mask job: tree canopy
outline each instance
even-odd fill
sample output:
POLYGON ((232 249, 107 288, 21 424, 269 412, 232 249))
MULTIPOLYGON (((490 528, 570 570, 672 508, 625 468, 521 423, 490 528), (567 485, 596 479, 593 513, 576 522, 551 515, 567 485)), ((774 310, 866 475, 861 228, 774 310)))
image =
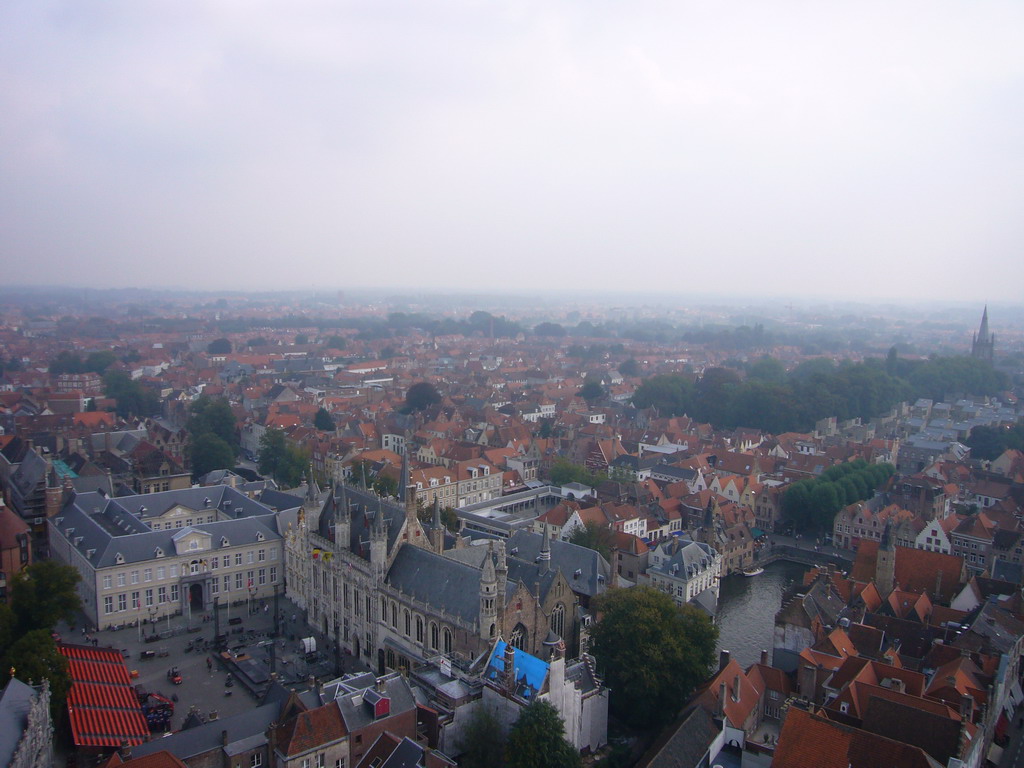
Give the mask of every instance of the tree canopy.
POLYGON ((411 385, 407 391, 405 400, 407 408, 411 411, 422 411, 441 401, 441 395, 433 384, 425 381, 421 381, 411 385))
POLYGON ((580 755, 565 738, 562 718, 552 704, 543 700, 534 700, 520 711, 519 716, 510 731, 506 744, 506 765, 510 768, 578 768, 582 765, 580 755))
POLYGON ((762 357, 750 366, 745 380, 736 371, 724 368, 708 368, 701 377, 679 374, 661 374, 645 379, 637 389, 632 402, 638 408, 656 407, 665 416, 686 414, 700 422, 708 422, 719 428, 753 427, 777 434, 789 431, 808 431, 819 420, 826 417, 871 419, 884 413, 899 402, 923 397, 939 401, 954 393, 985 395, 996 394, 1006 387, 1006 377, 986 362, 965 357, 937 357, 926 361, 904 360, 890 356, 885 359, 868 359, 861 363, 843 362, 837 366, 830 359, 818 358, 806 361, 787 374, 777 360, 762 357))
POLYGON ((207 432, 200 435, 191 442, 189 447, 193 476, 198 478, 214 470, 231 469, 235 464, 236 453, 228 444, 215 434, 211 432, 207 432))
POLYGON ((465 729, 458 747, 463 751, 458 760, 459 768, 500 768, 504 767, 505 739, 498 722, 486 707, 478 706, 465 729))
POLYGON ((333 418, 329 412, 324 407, 320 407, 316 413, 314 419, 314 425, 317 430, 332 432, 335 430, 335 423, 333 418))
POLYGON ((195 439, 204 434, 212 433, 229 446, 233 451, 237 451, 238 441, 235 416, 227 400, 222 397, 210 397, 203 395, 191 404, 189 418, 187 426, 191 438, 195 439))
POLYGON ((700 609, 690 605, 678 606, 669 595, 648 586, 639 586, 626 589, 612 589, 597 598, 596 608, 602 619, 593 627, 591 650, 608 685, 615 692, 610 701, 613 711, 626 722, 641 727, 668 722, 675 717, 694 689, 706 679, 714 663, 718 629, 700 609))
POLYGON ((1006 449, 1024 450, 1024 423, 1018 423, 1012 426, 977 426, 972 429, 965 443, 971 449, 971 457, 982 460, 996 460, 1006 449))
POLYGON ((831 530, 836 513, 847 505, 871 498, 877 488, 881 487, 896 470, 890 464, 868 464, 863 458, 829 467, 817 478, 800 480, 788 486, 782 496, 782 515, 792 522, 796 531, 818 532, 831 530))
POLYGON ((600 553, 608 562, 612 562, 613 533, 608 527, 600 525, 592 521, 586 521, 583 526, 574 528, 569 536, 568 541, 573 544, 591 549, 600 553))
POLYGON ((77 612, 81 607, 81 601, 76 588, 81 576, 75 568, 53 560, 41 560, 28 566, 13 577, 11 587, 11 601, 18 635, 38 629, 50 629, 62 620, 73 622, 77 612))
POLYGON ((258 460, 258 468, 261 474, 270 474, 276 482, 287 487, 294 487, 301 483, 306 473, 308 466, 308 456, 304 451, 287 443, 283 430, 273 429, 268 429, 262 437, 260 442, 261 448, 258 460))
POLYGON ((550 479, 553 484, 560 485, 576 482, 592 487, 596 486, 607 479, 606 475, 589 471, 585 466, 576 464, 562 457, 557 457, 553 463, 550 472, 550 479))
POLYGON ((104 385, 106 396, 116 400, 116 413, 125 418, 134 416, 139 417, 148 417, 158 414, 160 410, 160 401, 155 392, 133 380, 124 371, 107 371, 104 377, 104 385))
POLYGON ((212 355, 231 354, 233 347, 231 341, 226 338, 219 338, 210 342, 207 346, 207 352, 212 355))
POLYGON ((577 393, 579 397, 590 403, 605 396, 606 391, 603 385, 598 380, 587 380, 577 393))

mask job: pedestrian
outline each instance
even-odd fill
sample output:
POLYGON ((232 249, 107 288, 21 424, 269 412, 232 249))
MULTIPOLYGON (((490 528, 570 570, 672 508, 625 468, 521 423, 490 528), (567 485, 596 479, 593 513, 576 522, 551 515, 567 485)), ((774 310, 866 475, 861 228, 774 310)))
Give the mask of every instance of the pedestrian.
POLYGON ((264 606, 264 610, 265 616, 268 615, 269 610, 269 606, 265 605, 264 606))
POLYGON ((208 672, 212 672, 212 660, 209 656, 206 661, 208 672))

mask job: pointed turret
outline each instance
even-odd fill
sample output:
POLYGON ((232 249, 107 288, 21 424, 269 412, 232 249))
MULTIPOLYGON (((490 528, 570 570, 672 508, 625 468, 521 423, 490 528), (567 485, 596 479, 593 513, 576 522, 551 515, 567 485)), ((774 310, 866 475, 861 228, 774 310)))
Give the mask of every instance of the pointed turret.
POLYGON ((408 490, 410 483, 410 469, 408 455, 408 451, 403 452, 402 461, 398 486, 398 496, 400 501, 407 502, 408 498, 408 490))
POLYGON ((971 356, 976 359, 986 360, 991 363, 994 359, 994 350, 995 336, 989 330, 987 304, 984 309, 979 329, 977 333, 972 337, 972 343, 971 356))
POLYGON ((318 501, 320 494, 320 489, 315 479, 312 467, 310 464, 307 477, 307 489, 305 498, 306 502, 315 503, 318 501))
POLYGON ((434 496, 431 536, 435 551, 439 554, 443 553, 444 549, 445 535, 445 527, 442 521, 440 500, 438 496, 434 496))
POLYGON ((480 578, 480 587, 479 630, 481 638, 492 638, 496 636, 497 626, 498 583, 493 560, 493 544, 489 542, 487 551, 485 555, 480 578))
POLYGON ((333 501, 335 509, 335 533, 334 540, 337 545, 343 548, 351 548, 351 511, 344 482, 336 484, 333 494, 333 501))
POLYGON ((546 573, 550 566, 551 555, 550 548, 550 529, 549 524, 545 521, 542 537, 543 535, 539 557, 540 573, 546 573))

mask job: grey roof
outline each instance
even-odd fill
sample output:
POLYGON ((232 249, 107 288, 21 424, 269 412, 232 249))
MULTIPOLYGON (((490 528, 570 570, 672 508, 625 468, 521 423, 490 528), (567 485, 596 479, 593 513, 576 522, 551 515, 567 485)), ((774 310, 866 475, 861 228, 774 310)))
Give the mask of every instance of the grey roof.
POLYGON ((665 547, 668 556, 660 563, 649 567, 649 571, 654 571, 683 580, 688 580, 702 573, 709 568, 714 567, 717 552, 707 544, 686 539, 673 539, 665 547))
MULTIPOLYGON (((407 737, 404 737, 391 754, 384 762, 380 768, 416 768, 421 765, 421 761, 424 751, 422 747, 407 737)), ((383 738, 385 734, 381 734, 379 738, 383 738)))
POLYGON ((153 530, 146 521, 179 504, 197 511, 219 509, 219 516, 243 515, 210 523, 196 523, 190 527, 211 534, 211 549, 222 548, 222 538, 227 540, 226 546, 233 546, 280 539, 273 511, 226 486, 217 486, 147 494, 111 500, 100 493, 77 494, 50 522, 56 532, 84 554, 94 569, 117 565, 119 554, 125 563, 144 562, 153 559, 158 547, 167 556, 175 556, 174 538, 182 529, 153 530))
POLYGON ((695 705, 678 720, 676 726, 650 748, 639 763, 648 768, 692 768, 706 764, 701 762, 707 754, 713 742, 721 730, 715 723, 709 713, 701 706, 695 705))
POLYGON ((383 512, 387 534, 387 547, 389 552, 393 551, 405 521, 405 507, 383 500, 374 492, 361 489, 351 485, 337 487, 327 494, 325 502, 320 512, 317 524, 319 535, 334 542, 334 527, 336 516, 343 513, 344 502, 349 506, 350 526, 350 539, 348 543, 350 551, 368 560, 369 556, 368 541, 370 531, 377 515, 383 512))
POLYGON ((233 716, 217 720, 139 745, 132 748, 133 757, 139 757, 165 750, 170 752, 183 761, 215 750, 224 750, 226 754, 234 754, 238 745, 247 744, 248 750, 265 742, 265 733, 269 726, 279 718, 280 704, 270 703, 246 711, 233 716), (227 746, 222 741, 222 731, 227 731, 227 746))
MULTIPOLYGON (((336 700, 346 727, 350 734, 371 724, 374 719, 368 706, 363 705, 363 692, 346 693, 343 688, 337 688, 338 696, 336 700)), ((393 675, 383 679, 383 690, 380 694, 390 699, 390 716, 414 710, 416 706, 415 698, 407 680, 399 675, 393 675)), ((373 675, 371 677, 371 686, 373 685, 373 675)), ((370 691, 374 688, 367 686, 370 691)))
POLYGON ((447 614, 457 616, 470 624, 478 622, 480 606, 479 587, 480 569, 416 546, 403 546, 399 550, 387 575, 389 585, 411 596, 418 602, 439 607, 447 614))
POLYGON ((0 765, 9 765, 20 741, 27 728, 31 704, 37 693, 34 688, 12 677, 0 695, 0 765))
MULTIPOLYGON (((550 540, 551 569, 560 569, 572 587, 574 592, 593 597, 605 591, 610 577, 611 569, 607 561, 596 551, 557 539, 550 540)), ((509 556, 509 578, 512 578, 512 561, 517 559, 532 564, 536 562, 541 550, 543 535, 525 530, 519 530, 510 537, 506 544, 506 550, 509 556)))

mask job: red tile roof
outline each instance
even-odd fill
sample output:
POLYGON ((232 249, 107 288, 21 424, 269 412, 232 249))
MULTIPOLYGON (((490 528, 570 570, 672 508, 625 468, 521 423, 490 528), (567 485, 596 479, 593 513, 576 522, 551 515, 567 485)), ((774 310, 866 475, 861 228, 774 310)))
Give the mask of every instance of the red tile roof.
POLYGON ((149 739, 149 730, 120 651, 110 648, 98 648, 61 644, 58 649, 68 659, 71 682, 67 703, 75 746, 119 747, 126 743, 138 746, 149 739))

